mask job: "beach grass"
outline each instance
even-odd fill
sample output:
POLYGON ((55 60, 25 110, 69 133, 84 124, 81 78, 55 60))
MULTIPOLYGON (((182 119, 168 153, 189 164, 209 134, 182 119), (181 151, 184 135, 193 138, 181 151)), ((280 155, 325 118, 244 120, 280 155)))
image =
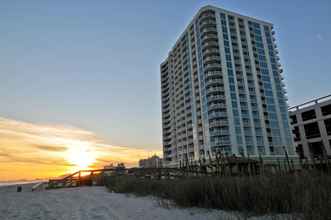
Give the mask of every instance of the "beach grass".
POLYGON ((291 219, 331 219, 331 176, 321 173, 303 172, 296 174, 270 175, 268 176, 250 176, 236 177, 232 176, 224 177, 190 177, 172 180, 168 179, 144 179, 131 176, 114 176, 106 177, 105 182, 107 187, 111 190, 120 193, 131 193, 140 196, 146 196, 150 195, 173 201, 179 206, 186 207, 192 207, 213 208, 231 211, 238 211, 248 215, 266 215, 291 214, 291 219))

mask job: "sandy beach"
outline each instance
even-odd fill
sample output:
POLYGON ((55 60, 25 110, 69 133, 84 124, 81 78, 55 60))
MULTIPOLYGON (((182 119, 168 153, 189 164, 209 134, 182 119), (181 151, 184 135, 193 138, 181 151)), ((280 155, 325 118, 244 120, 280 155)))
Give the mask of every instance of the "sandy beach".
POLYGON ((121 219, 125 220, 130 219, 152 219, 160 220, 167 219, 237 219, 234 215, 218 210, 210 210, 193 208, 185 209, 173 207, 169 208, 160 205, 159 200, 151 197, 136 197, 132 195, 119 194, 108 192, 106 188, 102 187, 87 187, 71 188, 52 190, 47 190, 36 192, 31 192, 31 185, 24 185, 21 193, 16 192, 16 187, 12 186, 8 187, 0 187, 0 219, 5 220, 34 220, 38 219, 53 220, 67 219, 78 220, 86 220, 91 219, 100 220, 121 219))

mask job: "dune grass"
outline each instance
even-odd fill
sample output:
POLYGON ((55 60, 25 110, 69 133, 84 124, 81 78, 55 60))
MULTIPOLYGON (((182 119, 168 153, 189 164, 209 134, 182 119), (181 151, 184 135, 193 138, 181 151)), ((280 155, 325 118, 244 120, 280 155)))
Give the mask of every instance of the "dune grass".
POLYGON ((165 179, 158 180, 154 179, 143 179, 130 176, 113 176, 105 178, 106 186, 111 190, 120 193, 131 193, 140 196, 145 196, 150 195, 173 201, 179 206, 188 207, 193 207, 213 208, 232 211, 237 211, 251 215, 271 215, 276 214, 289 213, 297 219, 331 219, 331 176, 323 174, 303 172, 305 173, 295 174, 263 176, 227 177, 194 177, 171 180, 165 179))

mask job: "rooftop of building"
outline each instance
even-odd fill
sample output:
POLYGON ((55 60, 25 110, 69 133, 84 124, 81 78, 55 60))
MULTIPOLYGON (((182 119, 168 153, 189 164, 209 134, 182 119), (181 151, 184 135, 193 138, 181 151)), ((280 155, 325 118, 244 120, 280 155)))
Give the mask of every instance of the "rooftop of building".
MULTIPOLYGON (((249 16, 244 15, 218 7, 211 5, 207 5, 202 7, 201 7, 191 20, 187 26, 185 28, 181 35, 179 36, 174 45, 168 53, 168 56, 169 56, 174 49, 180 41, 181 39, 194 21, 195 21, 202 12, 209 9, 222 11, 225 13, 231 14, 235 16, 240 17, 244 19, 249 19, 249 20, 261 23, 263 23, 272 27, 273 29, 273 24, 267 21, 262 20, 249 16)), ((162 66, 167 60, 168 58, 167 56, 161 64, 162 66)))
POLYGON ((331 101, 331 94, 324 96, 310 100, 298 105, 293 106, 288 109, 290 112, 294 112, 298 110, 302 110, 313 106, 316 104, 325 102, 330 101, 331 101))

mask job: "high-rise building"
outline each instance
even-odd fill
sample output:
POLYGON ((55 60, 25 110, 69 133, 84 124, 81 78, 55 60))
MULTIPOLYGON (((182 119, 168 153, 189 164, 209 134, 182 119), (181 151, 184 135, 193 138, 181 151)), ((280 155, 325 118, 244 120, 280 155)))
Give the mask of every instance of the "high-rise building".
POLYGON ((314 158, 322 158, 331 157, 331 95, 323 97, 306 102, 300 105, 294 106, 289 109, 290 113, 291 122, 293 130, 295 146, 298 153, 301 158, 313 159, 314 158))
POLYGON ((211 6, 201 8, 174 45, 165 61, 160 65, 161 79, 164 165, 169 166, 178 166, 180 161, 191 160, 213 157, 217 151, 229 155, 271 158, 283 157, 286 153, 291 156, 295 155, 294 147, 288 117, 288 108, 281 67, 272 24, 268 22, 245 16, 219 8, 211 6))

